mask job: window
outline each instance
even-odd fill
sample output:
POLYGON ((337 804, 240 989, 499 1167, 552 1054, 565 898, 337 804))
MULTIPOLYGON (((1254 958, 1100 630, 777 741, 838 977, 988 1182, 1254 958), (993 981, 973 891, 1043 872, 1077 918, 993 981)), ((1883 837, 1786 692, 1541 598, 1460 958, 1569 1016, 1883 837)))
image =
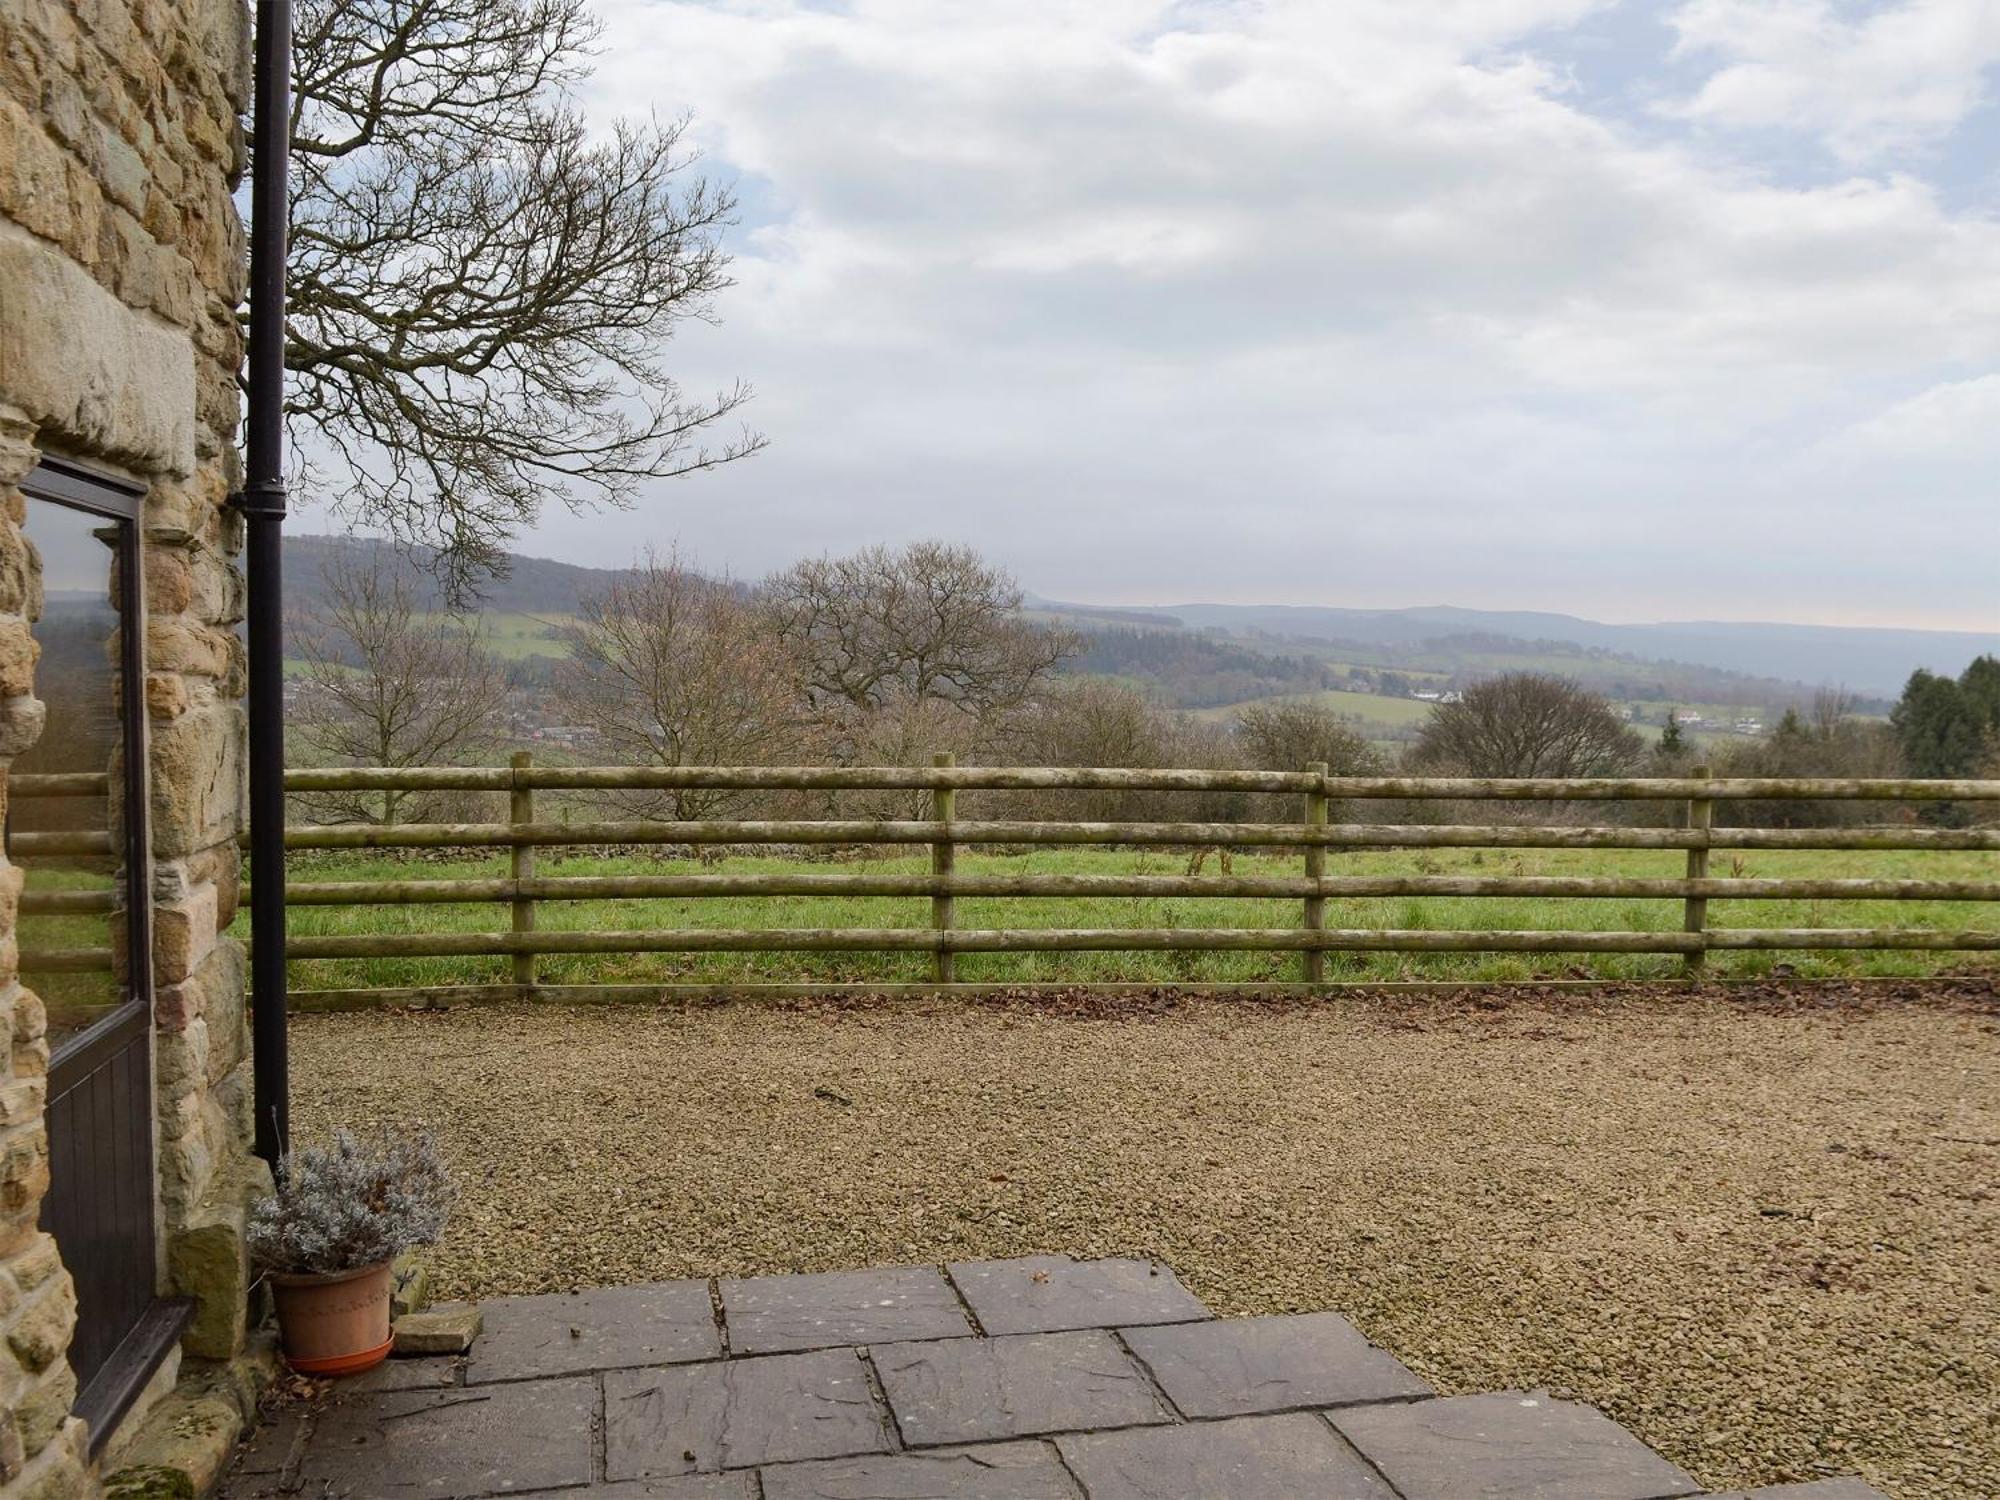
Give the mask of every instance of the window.
POLYGON ((42 606, 31 632, 40 651, 33 680, 47 717, 37 742, 12 762, 6 833, 9 857, 26 871, 18 936, 23 976, 47 1006, 51 1051, 59 1053, 146 991, 144 850, 145 795, 142 691, 136 612, 124 608, 128 582, 138 579, 137 493, 82 470, 45 460, 24 486, 29 496, 23 530, 39 557, 42 606))

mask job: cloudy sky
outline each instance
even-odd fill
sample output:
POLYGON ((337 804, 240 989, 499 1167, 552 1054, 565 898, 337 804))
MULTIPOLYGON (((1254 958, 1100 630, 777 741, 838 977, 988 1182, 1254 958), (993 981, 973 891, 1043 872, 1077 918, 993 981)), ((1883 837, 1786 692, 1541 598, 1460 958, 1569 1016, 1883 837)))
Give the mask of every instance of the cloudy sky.
POLYGON ((803 553, 934 534, 977 544, 1046 596, 1102 601, 1214 600, 1551 608, 1615 619, 1714 617, 2000 627, 2000 0, 847 0, 601 0, 609 42, 589 102, 596 113, 691 110, 709 171, 736 184, 744 206, 722 326, 680 338, 673 365, 695 386, 746 376, 770 450, 730 471, 664 486, 639 512, 602 521, 550 516, 521 550, 604 564, 674 537, 706 564, 749 576, 803 553))

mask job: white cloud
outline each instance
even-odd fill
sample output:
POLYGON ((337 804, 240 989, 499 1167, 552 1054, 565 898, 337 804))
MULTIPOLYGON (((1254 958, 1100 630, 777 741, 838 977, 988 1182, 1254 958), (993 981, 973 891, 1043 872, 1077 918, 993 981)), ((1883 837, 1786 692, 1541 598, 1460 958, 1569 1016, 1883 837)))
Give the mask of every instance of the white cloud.
MULTIPOLYGON (((1624 616, 1835 615, 1863 575, 1916 615, 1994 618, 1989 569, 2000 521, 1943 500, 1964 545, 1903 578, 1855 520, 1882 501, 1880 469, 1821 475, 1808 495, 1789 482, 1809 456, 1900 399, 2000 367, 2000 222, 1949 207, 1913 172, 1811 187, 1753 176, 1701 138, 1666 145, 1587 112, 1537 47, 1600 7, 1578 0, 1209 3, 855 0, 843 10, 770 0, 613 0, 594 110, 691 109, 718 170, 741 173, 758 220, 743 233, 723 328, 688 333, 673 362, 690 381, 748 375, 773 448, 748 464, 669 488, 633 518, 580 528, 551 518, 538 544, 587 562, 629 555, 635 533, 683 535, 704 556, 749 574, 808 550, 938 532, 986 546, 1043 592, 1125 599, 1205 595, 1338 602, 1562 605, 1624 616)), ((1736 66, 1806 67, 1828 22, 1816 6, 1781 2, 1760 31, 1722 0, 1678 10, 1684 47, 1736 66)), ((1884 83, 1846 116, 1796 90, 1787 120, 1884 139, 1897 91, 1884 83)), ((1920 522, 1927 500, 1897 485, 1897 505, 1920 522)), ((1750 106, 1709 103, 1706 118, 1735 120, 1750 106)))
POLYGON ((1681 54, 1724 63, 1678 111, 1691 119, 1728 126, 1772 127, 1813 132, 1843 161, 1861 165, 1937 142, 1990 97, 1987 74, 2000 59, 2000 5, 1991 0, 1915 0, 1864 9, 1830 0, 1687 0, 1672 16, 1681 54))

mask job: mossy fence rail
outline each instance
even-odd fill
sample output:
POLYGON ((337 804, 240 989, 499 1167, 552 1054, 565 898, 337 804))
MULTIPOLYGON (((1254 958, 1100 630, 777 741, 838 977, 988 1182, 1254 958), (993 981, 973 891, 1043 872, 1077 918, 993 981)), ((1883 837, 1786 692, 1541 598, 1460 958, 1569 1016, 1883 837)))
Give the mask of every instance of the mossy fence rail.
MULTIPOLYGON (((1332 776, 1316 765, 1297 772, 956 766, 947 755, 928 767, 575 767, 536 765, 523 753, 509 767, 319 768, 288 771, 288 792, 483 792, 509 795, 508 822, 306 825, 287 828, 287 850, 510 850, 508 877, 287 882, 291 905, 501 904, 509 910, 508 930, 294 936, 287 948, 292 960, 444 956, 511 957, 512 983, 298 992, 305 1006, 539 996, 570 999, 655 995, 679 990, 816 993, 850 987, 926 991, 957 984, 956 956, 970 953, 1295 951, 1300 957, 1296 981, 1187 987, 1265 991, 1325 985, 1327 953, 1679 954, 1692 975, 1714 950, 2000 950, 2000 930, 1925 927, 1711 927, 1710 900, 2000 901, 2000 880, 1711 877, 1707 859, 1715 850, 2000 851, 2000 828, 1925 826, 1914 815, 1925 804, 2000 804, 2000 780, 1629 778, 1514 779, 1332 776), (538 985, 540 954, 928 953, 933 967, 929 984, 538 985), (538 931, 537 905, 568 900, 826 896, 929 897, 931 924, 905 928, 705 928, 538 931), (1684 903, 1680 931, 1335 928, 1325 923, 1328 898, 1391 896, 1669 899, 1684 903), (538 848, 624 846, 924 846, 931 852, 931 873, 808 872, 537 876, 538 848), (572 821, 538 819, 535 793, 695 791, 728 792, 896 792, 928 795, 930 817, 572 821), (959 897, 1298 898, 1299 923, 1285 927, 966 928, 956 922, 959 897), (1298 798, 1295 821, 1052 821, 958 818, 958 792, 1245 792, 1298 798), (1326 873, 1328 851, 1432 848, 1685 850, 1685 873, 1672 877, 1326 873), (961 873, 955 851, 973 845, 1221 848, 1300 852, 1299 875, 961 873), (1332 822, 1331 809, 1358 803, 1651 804, 1652 822, 1332 822), (1875 824, 1830 827, 1714 826, 1718 802, 1863 802, 1894 810, 1875 824)), ((98 831, 18 832, 10 844, 17 858, 110 855, 110 837, 98 831)), ((109 947, 24 950, 22 969, 80 973, 113 968, 109 947)), ((15 797, 105 797, 103 775, 15 776, 15 797)), ((24 914, 108 913, 111 891, 48 891, 23 896, 24 914)))

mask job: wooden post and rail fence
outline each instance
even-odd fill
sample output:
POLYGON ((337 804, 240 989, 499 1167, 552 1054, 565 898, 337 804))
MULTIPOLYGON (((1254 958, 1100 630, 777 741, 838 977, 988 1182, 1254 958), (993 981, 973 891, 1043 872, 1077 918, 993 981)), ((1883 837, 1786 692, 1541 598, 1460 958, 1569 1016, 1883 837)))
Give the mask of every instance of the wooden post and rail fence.
MULTIPOLYGON (((442 791, 506 794, 507 822, 298 825, 286 829, 287 850, 509 850, 506 877, 287 881, 287 900, 296 907, 495 903, 510 911, 507 930, 294 935, 287 948, 293 961, 445 956, 509 958, 511 983, 298 992, 302 1005, 519 997, 620 998, 686 990, 815 993, 850 987, 889 991, 959 987, 959 954, 1103 952, 1297 952, 1298 980, 1188 988, 1260 990, 1325 986, 1329 953, 1679 954, 1690 977, 1718 950, 2000 951, 2000 928, 1713 926, 1710 901, 2000 902, 2000 860, 1985 879, 1712 876, 1711 851, 2000 851, 2000 828, 1918 824, 1914 810, 1937 803, 2000 805, 2000 782, 1829 778, 1455 778, 1331 776, 1320 764, 1295 772, 958 766, 945 754, 928 767, 542 767, 522 752, 507 767, 315 768, 287 772, 289 792, 442 791), (542 954, 927 953, 929 984, 546 985, 537 973, 542 954), (826 896, 929 898, 929 926, 884 928, 646 928, 582 931, 540 927, 537 907, 548 902, 826 896), (1421 896, 1673 900, 1683 905, 1679 930, 1328 927, 1329 900, 1421 896), (678 790, 927 793, 928 819, 860 818, 551 820, 538 814, 536 793, 678 790), (927 847, 929 873, 821 872, 540 875, 537 850, 635 845, 734 848, 927 847), (1299 925, 1286 927, 961 927, 957 898, 1172 897, 1299 899, 1299 925), (960 792, 1093 792, 1257 793, 1298 799, 1297 821, 1111 821, 960 818, 960 792), (1328 851, 1441 849, 1684 850, 1683 876, 1328 873, 1328 851), (957 865, 961 848, 1289 849, 1303 857, 1297 875, 967 872, 957 865), (1412 802, 1646 805, 1675 811, 1674 827, 1644 822, 1332 822, 1335 808, 1412 802), (1793 828, 1715 825, 1716 805, 1761 801, 1857 802, 1882 807, 1897 819, 1861 826, 1793 828)), ((15 860, 110 855, 109 835, 99 832, 17 832, 9 844, 15 860)), ((109 970, 110 948, 29 948, 20 955, 24 972, 109 970)), ((103 775, 16 775, 12 797, 103 796, 103 775)), ((109 912, 110 891, 48 891, 23 896, 24 915, 109 912)))

